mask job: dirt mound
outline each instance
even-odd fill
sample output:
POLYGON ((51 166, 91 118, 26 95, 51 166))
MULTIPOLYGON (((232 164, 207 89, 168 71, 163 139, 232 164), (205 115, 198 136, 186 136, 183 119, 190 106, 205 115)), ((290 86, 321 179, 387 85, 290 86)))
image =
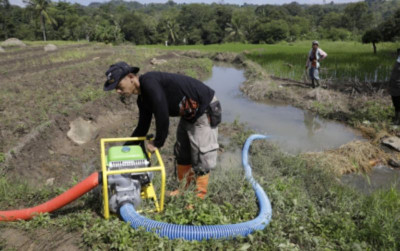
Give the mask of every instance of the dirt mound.
POLYGON ((22 47, 26 47, 26 44, 24 43, 20 40, 16 38, 10 38, 6 40, 1 43, 1 45, 5 47, 10 46, 8 47, 15 46, 22 47))
POLYGON ((206 57, 206 54, 203 52, 196 50, 188 50, 190 51, 185 51, 181 54, 188 57, 197 58, 201 58, 206 57))
POLYGON ((246 68, 246 72, 245 72, 247 80, 245 82, 241 87, 241 91, 242 91, 250 98, 258 101, 270 96, 273 92, 274 89, 278 88, 278 86, 271 84, 273 82, 268 74, 263 70, 261 66, 251 61, 248 60, 243 63, 246 68))
POLYGON ((214 54, 210 56, 209 56, 212 60, 220 62, 224 62, 241 65, 242 64, 246 61, 244 54, 240 54, 231 52, 218 52, 214 54))

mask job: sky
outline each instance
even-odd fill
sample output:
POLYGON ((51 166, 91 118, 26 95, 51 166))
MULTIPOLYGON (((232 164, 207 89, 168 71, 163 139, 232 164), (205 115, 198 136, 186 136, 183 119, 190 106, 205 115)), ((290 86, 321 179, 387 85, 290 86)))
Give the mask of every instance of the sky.
MULTIPOLYGON (((241 5, 245 3, 250 4, 255 4, 259 5, 264 4, 283 4, 292 2, 295 0, 174 0, 174 2, 179 3, 207 3, 207 4, 215 2, 218 3, 225 3, 241 5)), ((73 3, 78 3, 83 5, 87 5, 92 2, 107 2, 110 0, 61 0, 63 1, 73 3)), ((298 3, 303 4, 322 4, 325 2, 322 0, 297 0, 298 3)), ((144 4, 151 3, 164 3, 168 0, 136 0, 136 1, 144 4)), ((21 0, 8 0, 13 5, 24 6, 23 1, 21 0)), ((336 3, 340 3, 357 2, 362 0, 333 0, 335 4, 336 3)), ((331 0, 326 0, 326 3, 330 3, 331 0)), ((60 0, 53 0, 53 2, 57 2, 60 0)), ((124 1, 130 1, 126 0, 124 1)))

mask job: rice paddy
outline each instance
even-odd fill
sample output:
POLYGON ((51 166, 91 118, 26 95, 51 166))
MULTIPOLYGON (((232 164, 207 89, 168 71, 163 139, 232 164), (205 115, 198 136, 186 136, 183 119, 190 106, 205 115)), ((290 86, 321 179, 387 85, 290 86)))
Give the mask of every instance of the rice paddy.
MULTIPOLYGON (((391 70, 396 58, 396 48, 400 48, 400 43, 381 43, 377 44, 377 54, 373 54, 372 45, 353 41, 347 42, 320 41, 320 48, 328 53, 328 57, 321 62, 321 70, 320 74, 321 78, 334 82, 362 82, 371 83, 388 81, 390 76, 391 70)), ((276 77, 293 79, 299 81, 304 81, 306 76, 305 65, 308 53, 311 47, 310 41, 300 41, 295 43, 263 44, 237 44, 233 43, 229 44, 211 45, 175 46, 171 46, 167 47, 159 45, 155 46, 146 46, 146 48, 160 48, 170 50, 196 50, 214 52, 229 52, 244 53, 246 57, 262 65, 268 72, 276 77)))

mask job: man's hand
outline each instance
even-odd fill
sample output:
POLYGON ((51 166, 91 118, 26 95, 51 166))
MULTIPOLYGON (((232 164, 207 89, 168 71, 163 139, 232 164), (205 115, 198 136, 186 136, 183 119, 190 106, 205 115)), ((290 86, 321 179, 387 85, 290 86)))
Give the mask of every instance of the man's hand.
POLYGON ((149 141, 146 145, 146 148, 152 153, 154 153, 157 149, 158 148, 154 146, 154 142, 153 141, 149 141))

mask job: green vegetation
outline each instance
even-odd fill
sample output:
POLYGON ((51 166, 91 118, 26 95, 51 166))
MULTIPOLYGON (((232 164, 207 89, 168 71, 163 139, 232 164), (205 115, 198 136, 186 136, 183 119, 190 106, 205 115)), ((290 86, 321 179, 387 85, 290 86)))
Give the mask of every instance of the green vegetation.
POLYGON ((57 55, 51 56, 48 57, 49 61, 53 63, 69 61, 70 60, 75 60, 87 57, 87 52, 83 51, 76 51, 72 50, 70 51, 66 51, 57 55))
POLYGON ((312 104, 311 110, 315 111, 316 112, 326 118, 327 117, 333 112, 333 108, 332 105, 328 105, 317 101, 314 101, 312 104))
POLYGON ((1 152, 0 153, 0 163, 3 163, 5 160, 5 154, 1 152))
POLYGON ((177 71, 182 74, 188 75, 194 78, 203 79, 211 74, 212 70, 213 62, 208 58, 200 58, 195 60, 190 58, 173 58, 168 60, 168 63, 162 64, 155 67, 155 70, 162 71, 173 72, 177 71))
POLYGON ((367 120, 371 122, 390 122, 394 113, 394 109, 392 105, 384 105, 375 101, 367 101, 364 105, 364 106, 354 112, 353 120, 356 121, 363 122, 361 121, 367 120))
POLYGON ((212 44, 230 42, 241 42, 261 44, 283 41, 291 42, 305 39, 354 40, 359 41, 364 32, 387 20, 391 20, 383 31, 387 31, 393 28, 393 32, 384 32, 385 41, 393 41, 399 38, 398 21, 395 17, 395 12, 400 6, 400 0, 382 1, 378 0, 344 4, 306 5, 294 3, 279 5, 252 5, 246 4, 241 6, 220 4, 179 4, 169 1, 163 4, 145 4, 115 0, 104 3, 91 3, 88 7, 64 2, 53 2, 49 0, 29 0, 27 7, 23 8, 10 5, 8 0, 0 0, 0 39, 15 37, 26 40, 81 40, 117 43, 127 41, 137 44, 163 44, 167 41, 169 45, 190 44, 212 44))
MULTIPOLYGON (((299 157, 282 154, 274 147, 264 142, 256 142, 251 149, 251 160, 256 179, 265 189, 272 202, 273 216, 270 225, 263 231, 256 232, 248 237, 229 240, 190 242, 160 238, 141 229, 135 230, 125 223, 114 217, 109 222, 92 212, 100 212, 98 196, 93 193, 82 198, 66 213, 57 213, 51 217, 47 214, 40 216, 29 222, 1 223, 0 228, 5 226, 19 228, 26 231, 34 231, 39 228, 51 229, 59 226, 68 231, 82 233, 82 244, 91 249, 140 249, 153 250, 162 248, 187 250, 200 249, 276 249, 276 248, 296 250, 325 249, 374 249, 395 250, 399 248, 400 228, 399 222, 400 208, 400 193, 394 189, 375 192, 369 195, 361 194, 342 186, 323 169, 310 166, 299 157)), ((240 163, 233 163, 229 169, 217 169, 212 176, 209 196, 203 201, 197 199, 191 191, 183 197, 168 199, 165 212, 161 214, 147 213, 148 216, 154 219, 181 224, 223 224, 246 221, 254 217, 257 213, 256 199, 251 188, 243 178, 240 163), (190 203, 196 206, 194 210, 183 209, 190 203)), ((0 202, 1 208, 14 207, 20 204, 31 205, 50 198, 56 194, 51 188, 32 189, 13 183, 1 178, 0 202)))
POLYGON ((84 103, 93 101, 106 96, 106 93, 100 88, 95 87, 91 86, 86 86, 78 95, 78 97, 81 103, 84 103))
POLYGON ((400 32, 400 9, 395 12, 395 13, 392 17, 378 25, 380 26, 378 26, 366 31, 362 38, 363 43, 372 43, 373 45, 374 53, 376 53, 376 43, 378 43, 384 41, 394 41, 398 40, 400 32))
MULTIPOLYGON (((356 42, 330 42, 324 41, 320 43, 320 47, 328 53, 328 58, 321 63, 321 70, 320 74, 323 79, 351 82, 368 82, 387 81, 395 59, 394 55, 396 44, 390 43, 379 45, 382 49, 375 55, 371 53, 369 47, 356 42)), ((303 80, 308 73, 305 72, 305 64, 310 47, 309 42, 302 42, 300 43, 277 46, 270 48, 266 48, 266 50, 261 52, 252 52, 248 57, 266 68, 268 72, 278 77, 288 78, 298 80, 303 80)))
MULTIPOLYGON (((325 81, 365 82, 383 82, 388 80, 395 60, 396 47, 400 47, 400 43, 381 43, 378 45, 379 51, 375 54, 371 53, 371 49, 369 45, 358 43, 360 42, 333 42, 324 40, 320 42, 320 47, 328 53, 328 58, 321 63, 321 76, 325 81)), ((161 46, 145 46, 145 48, 156 48, 170 50, 197 50, 211 52, 230 52, 245 53, 246 57, 256 62, 264 67, 268 73, 278 77, 303 81, 306 76, 305 65, 308 53, 311 47, 310 41, 303 41, 291 43, 282 43, 271 45, 236 44, 204 45, 182 46, 169 46, 168 48, 161 46)))

